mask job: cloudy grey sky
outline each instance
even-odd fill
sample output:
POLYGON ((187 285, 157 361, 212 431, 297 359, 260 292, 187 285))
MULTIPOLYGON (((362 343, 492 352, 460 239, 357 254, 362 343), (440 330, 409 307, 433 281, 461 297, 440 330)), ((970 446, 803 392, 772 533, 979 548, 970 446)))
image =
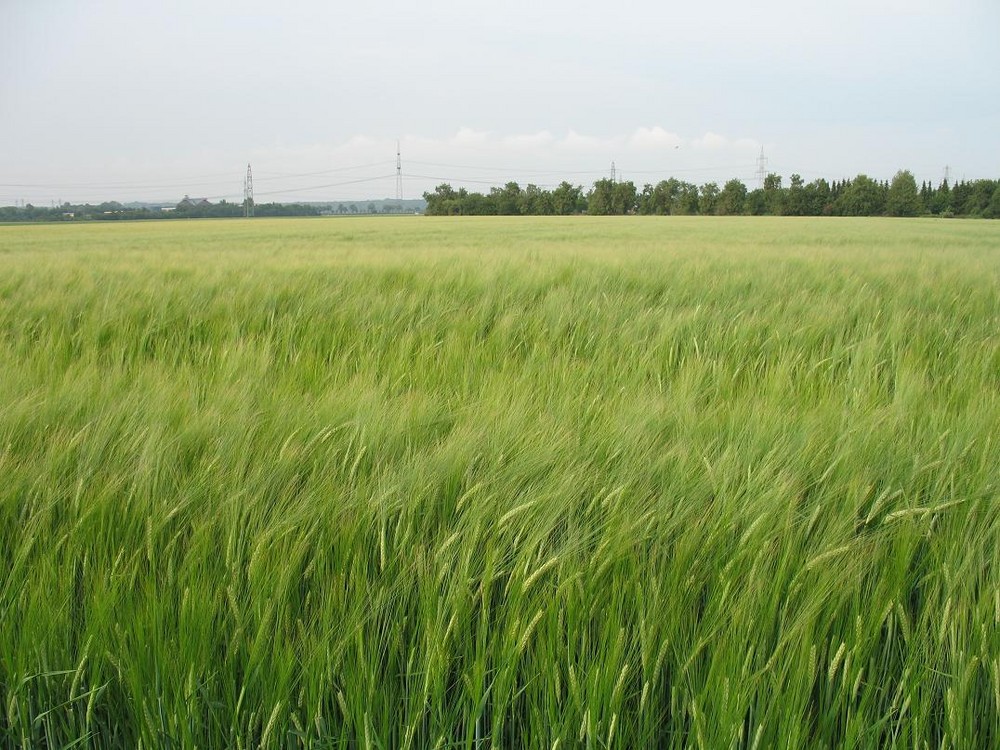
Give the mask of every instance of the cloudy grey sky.
POLYGON ((188 0, 148 3, 131 0, 0 0, 0 206, 23 200, 46 206, 53 200, 176 200, 185 194, 240 200, 246 163, 253 164, 257 201, 391 197, 395 190, 395 143, 401 143, 405 197, 413 197, 443 181, 483 190, 509 180, 546 185, 565 179, 588 186, 615 167, 639 185, 673 175, 699 184, 738 176, 751 185, 762 145, 774 172, 840 179, 861 173, 888 179, 901 167, 936 183, 950 165, 952 178, 1000 177, 1000 3, 996 0, 763 0, 569 2, 562 0, 356 2, 188 0))

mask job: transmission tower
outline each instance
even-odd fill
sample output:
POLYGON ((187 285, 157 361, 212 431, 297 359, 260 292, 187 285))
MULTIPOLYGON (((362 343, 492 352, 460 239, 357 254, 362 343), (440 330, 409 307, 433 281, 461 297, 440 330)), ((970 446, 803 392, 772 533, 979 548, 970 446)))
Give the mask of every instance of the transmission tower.
POLYGON ((767 175, 768 160, 764 153, 764 148, 761 146, 760 154, 757 160, 757 169, 756 173, 758 181, 758 187, 763 188, 765 179, 767 175))
POLYGON ((399 142, 397 139, 396 170, 396 201, 403 201, 402 173, 401 168, 401 158, 399 142))
POLYGON ((951 166, 947 165, 944 168, 944 182, 947 183, 949 182, 950 172, 950 167, 951 166))
POLYGON ((246 177, 244 181, 244 216, 249 218, 254 216, 254 209, 253 186, 251 166, 248 162, 246 177))
POLYGON ((616 183, 616 170, 615 161, 611 161, 611 167, 610 178, 612 183, 616 183))

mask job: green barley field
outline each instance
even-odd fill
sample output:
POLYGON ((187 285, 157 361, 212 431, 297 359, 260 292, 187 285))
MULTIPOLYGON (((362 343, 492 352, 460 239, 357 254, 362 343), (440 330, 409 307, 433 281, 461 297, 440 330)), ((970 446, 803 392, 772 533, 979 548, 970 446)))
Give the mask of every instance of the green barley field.
POLYGON ((1000 222, 852 219, 542 218, 461 220, 410 217, 397 219, 254 220, 0 227, 0 746, 34 748, 987 748, 1000 746, 1000 222))

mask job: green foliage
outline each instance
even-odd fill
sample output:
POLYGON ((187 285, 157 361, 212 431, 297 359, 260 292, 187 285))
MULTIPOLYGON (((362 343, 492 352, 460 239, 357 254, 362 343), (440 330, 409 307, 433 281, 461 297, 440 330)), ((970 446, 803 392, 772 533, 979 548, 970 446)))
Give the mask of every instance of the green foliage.
POLYGON ((713 182, 707 183, 701 187, 699 197, 698 212, 703 215, 715 215, 719 193, 720 192, 717 184, 713 182))
POLYGON ((743 202, 743 213, 752 216, 762 216, 768 213, 767 195, 763 189, 758 188, 748 192, 743 202))
POLYGON ((719 215, 737 215, 743 213, 747 192, 745 185, 740 180, 732 179, 725 183, 716 203, 716 213, 719 215))
POLYGON ((825 216, 830 215, 833 211, 833 202, 834 198, 831 187, 825 179, 819 179, 811 182, 804 187, 806 210, 805 215, 816 216, 825 216))
POLYGON ((892 181, 888 194, 886 208, 887 216, 908 217, 917 216, 923 213, 924 207, 913 176, 910 172, 905 170, 897 172, 892 181))
MULTIPOLYGON (((990 203, 1000 181, 986 180, 959 183, 952 189, 946 181, 936 190, 925 182, 918 192, 911 174, 903 170, 894 177, 893 185, 877 182, 864 175, 830 184, 821 178, 805 185, 800 175, 792 174, 790 187, 784 189, 780 175, 769 173, 762 188, 748 192, 741 180, 729 180, 721 193, 716 183, 699 186, 673 178, 645 185, 639 193, 632 182, 597 181, 589 193, 565 181, 551 191, 531 183, 522 189, 516 181, 492 189, 486 194, 453 188, 446 183, 423 195, 424 201, 377 201, 330 204, 255 204, 255 216, 313 216, 325 213, 347 214, 408 213, 424 209, 431 216, 462 215, 570 215, 574 214, 613 215, 636 213, 647 215, 780 215, 813 216, 843 215, 856 216, 916 216, 928 211, 934 215, 998 218, 990 203)), ((23 207, 0 207, 0 222, 108 221, 145 219, 214 218, 243 216, 243 206, 222 201, 216 204, 186 199, 168 211, 146 207, 129 207, 113 201, 95 206, 65 204, 57 208, 23 207)))
POLYGON ((865 175, 859 175, 845 187, 837 199, 835 205, 838 214, 846 216, 879 216, 884 212, 885 202, 882 189, 877 182, 865 175))
POLYGON ((588 205, 587 212, 592 215, 623 215, 635 211, 638 203, 638 197, 635 185, 630 181, 613 181, 609 178, 596 181, 588 197, 588 205))
POLYGON ((587 198, 588 202, 587 212, 591 215, 609 215, 613 213, 613 206, 615 187, 615 183, 612 179, 605 178, 595 182, 587 198))
POLYGON ((533 184, 522 190, 516 183, 492 189, 488 195, 453 190, 450 185, 439 186, 434 192, 425 194, 429 215, 541 215, 583 213, 595 215, 612 215, 635 212, 644 215, 702 215, 883 216, 917 216, 929 211, 936 214, 996 218, 996 212, 990 208, 993 194, 1000 181, 982 180, 956 185, 954 197, 946 182, 935 190, 925 183, 919 192, 911 172, 901 170, 890 183, 878 182, 865 175, 831 184, 821 178, 806 184, 800 175, 793 173, 788 188, 782 187, 782 177, 773 173, 768 175, 762 188, 749 191, 739 179, 729 180, 721 191, 715 183, 698 186, 673 178, 647 185, 637 194, 632 182, 614 182, 609 179, 597 180, 588 194, 566 182, 550 192, 533 184))
POLYGON ((522 196, 522 192, 517 182, 509 182, 501 189, 496 187, 491 191, 491 195, 496 206, 496 214, 507 216, 520 214, 522 206, 525 202, 522 196))
POLYGON ((552 193, 552 199, 553 213, 559 215, 569 215, 586 212, 586 200, 581 187, 572 185, 564 180, 552 193))
POLYGON ((1000 218, 1000 183, 998 183, 992 194, 990 202, 984 215, 987 218, 991 218, 996 219, 1000 218))
POLYGON ((692 184, 671 178, 660 182, 655 186, 646 185, 638 199, 637 203, 638 213, 649 215, 692 215, 698 213, 700 205, 698 187, 692 184))

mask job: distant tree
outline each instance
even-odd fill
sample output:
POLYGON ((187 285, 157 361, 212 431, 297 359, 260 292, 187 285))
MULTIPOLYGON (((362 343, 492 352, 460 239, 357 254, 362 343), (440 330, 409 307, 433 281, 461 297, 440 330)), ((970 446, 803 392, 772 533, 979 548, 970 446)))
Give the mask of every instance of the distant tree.
POLYGON ((963 207, 963 214, 973 217, 984 217, 989 208, 994 190, 994 182, 989 180, 981 179, 972 182, 970 193, 963 207))
POLYGON ((739 179, 730 179, 724 186, 718 197, 716 208, 717 215, 737 215, 743 212, 744 204, 747 194, 746 186, 739 179))
POLYGON ((918 216, 925 210, 918 192, 914 176, 909 171, 901 170, 896 173, 889 188, 886 203, 886 212, 889 216, 904 217, 918 216))
POLYGON ((833 200, 832 189, 829 183, 824 179, 817 179, 806 185, 804 191, 805 195, 806 207, 805 215, 817 216, 822 215, 830 215, 833 210, 833 200))
POLYGON ((520 215, 522 203, 523 205, 522 191, 518 183, 512 181, 505 184, 503 188, 495 188, 490 191, 495 198, 498 215, 520 215))
POLYGON ((653 213, 653 206, 652 199, 654 187, 647 182, 637 196, 637 212, 641 215, 648 215, 653 213))
POLYGON ((951 209, 955 215, 965 215, 969 213, 969 200, 972 194, 972 186, 963 179, 952 186, 951 197, 951 209))
POLYGON ((769 173, 765 178, 763 183, 764 201, 764 212, 771 215, 782 215, 785 211, 784 207, 785 199, 785 194, 782 188, 782 180, 781 176, 775 173, 769 173))
POLYGON ((587 212, 592 215, 608 215, 612 213, 612 202, 615 182, 607 178, 595 182, 588 196, 588 208, 587 212))
POLYGON ((685 182, 680 182, 679 191, 672 212, 685 215, 690 215, 697 214, 699 209, 699 190, 697 186, 691 183, 685 182))
POLYGON ((871 216, 882 215, 884 208, 884 201, 880 185, 874 180, 865 175, 859 175, 844 188, 835 202, 835 209, 838 214, 848 216, 871 216))
POLYGON ((485 196, 480 193, 475 192, 469 193, 463 187, 458 194, 458 201, 460 206, 460 210, 463 215, 481 216, 486 215, 497 215, 497 210, 496 204, 491 196, 485 196))
POLYGON ((988 206, 984 214, 984 217, 994 219, 1000 219, 1000 181, 998 181, 993 192, 988 206))
POLYGON ((928 207, 931 213, 937 215, 947 213, 953 211, 951 190, 948 181, 944 179, 937 189, 933 191, 928 207))
POLYGON ((748 192, 744 201, 743 213, 753 216, 759 216, 767 214, 767 194, 761 187, 748 192))
POLYGON ((719 196, 719 189, 716 182, 703 184, 700 190, 699 205, 699 213, 703 215, 710 215, 715 213, 717 203, 719 196))
POLYGON ((433 192, 427 192, 423 193, 423 197, 427 204, 424 212, 428 215, 437 216, 450 215, 453 211, 453 205, 456 195, 454 190, 448 183, 442 183, 436 187, 433 192))
POLYGON ((583 191, 581 187, 576 187, 565 181, 564 181, 551 193, 554 212, 559 215, 569 215, 581 212, 585 207, 585 199, 583 195, 583 191))
POLYGON ((612 212, 616 215, 622 215, 634 212, 637 204, 637 190, 633 182, 629 181, 623 181, 614 183, 614 188, 612 202, 612 212))
POLYGON ((809 214, 809 208, 807 196, 803 179, 799 174, 792 174, 789 187, 785 196, 783 211, 784 215, 797 216, 804 216, 809 214))
POLYGON ((596 181, 588 197, 588 213, 594 215, 621 215, 635 211, 638 200, 638 195, 635 185, 630 181, 616 182, 606 178, 596 181))
POLYGON ((641 212, 646 214, 667 215, 671 213, 673 204, 679 193, 679 181, 674 178, 661 181, 654 186, 644 186, 642 195, 636 198, 641 207, 641 212))
POLYGON ((554 204, 551 193, 533 184, 528 184, 521 195, 521 213, 525 215, 550 215, 554 213, 554 204))

